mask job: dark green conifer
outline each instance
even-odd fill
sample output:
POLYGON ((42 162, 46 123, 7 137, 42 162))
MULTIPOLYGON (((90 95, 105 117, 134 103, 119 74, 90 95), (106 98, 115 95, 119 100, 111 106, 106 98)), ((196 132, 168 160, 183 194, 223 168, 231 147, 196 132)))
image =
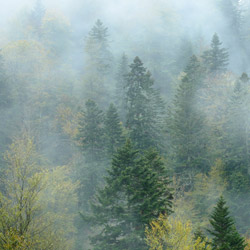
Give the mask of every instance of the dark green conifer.
POLYGON ((248 175, 248 170, 250 167, 250 145, 249 147, 250 139, 250 131, 249 127, 250 121, 248 113, 249 113, 250 103, 250 96, 248 92, 249 84, 250 83, 247 74, 243 73, 239 80, 235 83, 235 87, 227 109, 225 128, 224 139, 226 147, 225 158, 225 163, 227 174, 232 177, 229 179, 230 187, 234 189, 237 193, 247 189, 250 185, 250 178, 249 178, 247 186, 243 187, 247 180, 246 178, 248 175), (234 181, 232 178, 237 176, 240 173, 245 181, 240 182, 241 188, 240 186, 236 187, 237 181, 234 181))
POLYGON ((79 146, 84 158, 84 165, 81 170, 82 172, 80 173, 81 177, 82 189, 80 192, 80 200, 83 204, 84 208, 87 209, 88 207, 88 202, 94 194, 97 187, 104 173, 105 160, 104 137, 104 124, 103 126, 104 119, 103 112, 100 110, 95 102, 91 100, 88 100, 85 105, 85 109, 82 113, 82 117, 79 123, 79 131, 77 139, 79 146))
POLYGON ((197 107, 197 91, 202 87, 202 72, 200 64, 196 57, 192 56, 185 70, 185 76, 183 77, 175 95, 173 103, 169 111, 169 115, 167 121, 167 130, 171 145, 170 146, 169 153, 171 153, 176 173, 182 176, 183 182, 187 177, 187 182, 191 184, 193 176, 199 172, 208 172, 208 162, 207 151, 208 141, 205 123, 205 117, 197 107))
POLYGON ((118 69, 116 77, 116 83, 115 98, 115 102, 118 108, 122 121, 125 121, 126 117, 126 95, 125 91, 126 85, 126 77, 128 73, 128 60, 126 55, 124 53, 118 66, 118 69))
POLYGON ((130 137, 135 144, 136 148, 141 149, 146 149, 150 147, 155 147, 160 149, 162 145, 162 128, 164 108, 164 104, 159 94, 153 87, 154 82, 152 78, 150 72, 147 72, 142 63, 140 59, 136 57, 133 62, 130 66, 130 71, 127 76, 126 93, 127 116, 126 127, 129 129, 130 137))
POLYGON ((202 56, 205 68, 207 69, 208 73, 217 74, 226 71, 229 59, 228 60, 228 56, 229 58, 227 50, 225 48, 221 48, 222 43, 221 43, 217 34, 215 33, 213 36, 211 43, 211 48, 208 50, 204 52, 202 56))
POLYGON ((240 236, 235 227, 234 222, 231 216, 230 217, 229 209, 226 205, 226 202, 223 197, 220 197, 215 208, 214 209, 211 215, 210 223, 212 227, 212 229, 208 230, 209 232, 212 236, 212 244, 213 250, 244 250, 245 246, 244 238, 240 236))
POLYGON ((104 129, 105 135, 105 148, 107 152, 109 158, 111 159, 113 155, 117 150, 117 148, 121 146, 124 141, 124 138, 122 134, 123 133, 122 128, 121 122, 120 122, 116 107, 112 104, 109 107, 108 111, 107 111, 104 123, 105 125, 104 129))
POLYGON ((90 220, 99 231, 91 240, 95 250, 120 250, 135 249, 139 250, 146 249, 145 238, 144 234, 145 230, 145 226, 149 224, 151 220, 155 219, 162 213, 170 214, 172 205, 172 194, 168 186, 169 182, 166 173, 165 169, 158 153, 152 150, 147 152, 142 156, 134 149, 129 141, 120 149, 113 159, 111 168, 108 172, 105 188, 99 191, 92 205, 92 210, 93 214, 90 220))
POLYGON ((235 84, 234 90, 229 102, 226 114, 226 121, 224 127, 223 141, 225 146, 224 149, 224 153, 225 177, 228 184, 227 187, 229 194, 231 203, 230 204, 233 214, 240 228, 240 232, 244 233, 248 232, 250 220, 250 212, 248 208, 250 204, 249 190, 250 186, 250 134, 250 121, 249 114, 250 104, 249 85, 250 83, 247 74, 243 73, 242 75, 235 84))

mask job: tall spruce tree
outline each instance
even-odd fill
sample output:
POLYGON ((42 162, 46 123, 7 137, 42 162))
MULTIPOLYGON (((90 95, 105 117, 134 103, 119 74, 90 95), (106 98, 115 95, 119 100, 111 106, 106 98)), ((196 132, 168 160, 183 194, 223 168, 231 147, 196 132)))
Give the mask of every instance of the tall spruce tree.
POLYGON ((233 214, 237 220, 237 225, 239 225, 240 232, 246 233, 249 229, 250 217, 250 213, 248 208, 250 204, 249 190, 250 186, 250 121, 249 117, 250 101, 250 97, 249 92, 250 82, 247 74, 243 73, 241 77, 236 81, 233 93, 228 106, 226 116, 226 121, 224 127, 224 136, 223 140, 225 147, 224 159, 225 171, 225 176, 228 184, 227 188, 230 198, 230 204, 233 214))
POLYGON ((212 227, 213 228, 208 230, 209 232, 212 236, 212 244, 213 250, 244 250, 246 245, 243 237, 240 236, 235 227, 234 222, 231 216, 230 217, 229 209, 226 205, 226 203, 223 197, 220 197, 215 208, 211 215, 210 223, 212 227))
POLYGON ((152 219, 156 219, 161 213, 170 215, 172 206, 172 196, 165 168, 157 152, 155 151, 147 151, 144 155, 140 155, 137 150, 133 149, 130 141, 127 141, 125 145, 119 149, 112 162, 112 166, 108 173, 106 180, 106 186, 98 192, 95 200, 92 204, 92 210, 93 214, 90 219, 94 226, 98 230, 96 235, 90 239, 95 250, 108 250, 147 249, 144 236, 145 226, 149 224, 152 219))
POLYGON ((241 35, 243 20, 243 15, 241 7, 241 1, 239 0, 220 0, 219 2, 218 0, 220 10, 224 17, 226 21, 227 28, 228 28, 234 36, 233 40, 234 39, 240 40, 241 39, 241 35))
POLYGON ((108 28, 104 26, 102 22, 98 19, 93 27, 89 33, 87 38, 86 41, 85 51, 87 55, 87 66, 89 70, 93 71, 99 73, 97 74, 107 75, 111 69, 112 57, 112 55, 109 49, 109 42, 108 38, 109 36, 108 32, 108 28))
POLYGON ((100 110, 95 102, 91 100, 88 100, 85 105, 85 109, 82 113, 82 117, 79 123, 79 131, 77 139, 79 146, 84 158, 84 165, 82 169, 82 173, 80 173, 82 190, 80 192, 80 202, 82 202, 84 208, 87 209, 88 207, 88 202, 92 197, 95 193, 97 187, 100 182, 101 176, 103 176, 105 163, 104 134, 104 124, 103 126, 104 119, 103 112, 100 110))
POLYGON ((104 26, 100 20, 97 20, 94 26, 89 33, 86 39, 85 44, 85 70, 84 79, 83 92, 84 98, 93 99, 99 104, 103 106, 107 106, 110 101, 109 93, 113 92, 110 88, 112 80, 111 74, 113 57, 110 51, 108 38, 109 36, 108 32, 108 28, 104 26))
POLYGON ((224 141, 226 146, 225 159, 226 170, 228 176, 233 177, 229 179, 230 187, 234 189, 238 192, 248 189, 250 186, 250 176, 248 176, 248 172, 250 169, 250 120, 248 115, 250 106, 250 97, 249 92, 250 82, 247 74, 243 73, 239 80, 235 84, 234 90, 229 103, 226 116, 227 122, 226 120, 224 131, 224 141), (233 178, 237 176, 237 174, 241 174, 245 181, 237 184, 238 181, 234 181, 233 178), (246 180, 247 176, 249 178, 247 185, 246 180), (240 184, 241 186, 236 187, 236 185, 240 184), (243 187, 245 183, 247 186, 243 187))
POLYGON ((207 69, 208 73, 217 74, 226 71, 228 63, 228 53, 226 49, 225 48, 221 48, 222 43, 221 43, 217 34, 215 33, 213 36, 211 43, 211 48, 203 53, 202 57, 203 59, 205 68, 207 69))
POLYGON ((119 113, 123 122, 126 118, 126 100, 125 93, 126 81, 126 77, 128 73, 129 70, 128 65, 128 59, 126 55, 124 54, 123 54, 119 64, 118 66, 118 70, 116 76, 116 83, 115 98, 115 102, 118 108, 119 113))
POLYGON ((167 131, 170 141, 170 146, 169 153, 172 155, 173 163, 175 167, 175 172, 182 177, 182 180, 188 183, 199 172, 208 172, 208 162, 207 151, 208 143, 207 132, 205 124, 205 117, 197 107, 197 91, 202 87, 202 72, 200 64, 196 56, 192 56, 185 70, 185 75, 182 79, 174 98, 173 105, 170 107, 169 114, 167 121, 167 131))
POLYGON ((108 111, 107 111, 104 123, 105 141, 105 148, 107 152, 108 158, 110 158, 111 159, 114 154, 124 141, 123 133, 122 128, 121 122, 120 122, 118 114, 116 107, 112 104, 110 104, 108 111))
POLYGON ((130 66, 130 71, 127 75, 126 82, 126 101, 127 117, 126 126, 129 131, 130 137, 135 145, 138 149, 142 150, 146 149, 150 147, 155 147, 160 149, 162 145, 162 129, 164 108, 164 104, 159 94, 153 87, 154 82, 149 71, 147 72, 138 56, 136 57, 133 62, 130 66))

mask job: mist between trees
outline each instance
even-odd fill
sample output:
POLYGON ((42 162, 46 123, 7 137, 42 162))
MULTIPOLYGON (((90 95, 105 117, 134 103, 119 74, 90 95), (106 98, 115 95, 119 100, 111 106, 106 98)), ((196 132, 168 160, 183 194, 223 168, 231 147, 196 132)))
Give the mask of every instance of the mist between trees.
POLYGON ((5 3, 6 9, 2 16, 0 32, 0 177, 0 250, 142 250, 236 250, 250 249, 250 80, 248 75, 250 67, 250 3, 246 1, 229 0, 177 1, 127 1, 123 3, 111 0, 49 2, 27 0, 23 5, 13 0, 13 13, 8 12, 9 4, 5 3))

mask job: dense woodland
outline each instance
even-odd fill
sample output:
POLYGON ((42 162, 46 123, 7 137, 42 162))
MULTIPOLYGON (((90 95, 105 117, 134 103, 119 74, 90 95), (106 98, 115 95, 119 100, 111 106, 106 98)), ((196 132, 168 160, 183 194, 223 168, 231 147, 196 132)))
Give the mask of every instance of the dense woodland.
POLYGON ((214 20, 220 20, 205 37, 196 27, 185 27, 183 15, 172 6, 156 0, 148 23, 142 26, 143 20, 118 26, 113 22, 105 23, 93 10, 98 4, 88 0, 83 15, 90 11, 94 23, 86 22, 83 30, 76 23, 76 17, 71 20, 62 13, 49 9, 42 1, 36 0, 32 7, 19 12, 0 32, 0 177, 0 250, 143 250, 250 250, 250 76, 250 2, 235 0, 206 1, 213 4, 214 20))

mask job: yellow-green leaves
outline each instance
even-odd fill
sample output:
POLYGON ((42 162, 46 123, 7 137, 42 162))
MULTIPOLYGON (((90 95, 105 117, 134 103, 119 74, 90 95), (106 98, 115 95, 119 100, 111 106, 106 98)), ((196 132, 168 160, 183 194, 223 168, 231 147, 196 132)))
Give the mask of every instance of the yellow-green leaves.
POLYGON ((206 242, 202 241, 199 237, 196 241, 194 238, 192 225, 190 221, 184 222, 178 218, 163 216, 165 215, 160 215, 158 219, 151 222, 150 227, 146 229, 146 241, 151 250, 171 250, 169 249, 176 250, 201 250, 205 249, 210 250, 210 246, 206 246, 206 242))

